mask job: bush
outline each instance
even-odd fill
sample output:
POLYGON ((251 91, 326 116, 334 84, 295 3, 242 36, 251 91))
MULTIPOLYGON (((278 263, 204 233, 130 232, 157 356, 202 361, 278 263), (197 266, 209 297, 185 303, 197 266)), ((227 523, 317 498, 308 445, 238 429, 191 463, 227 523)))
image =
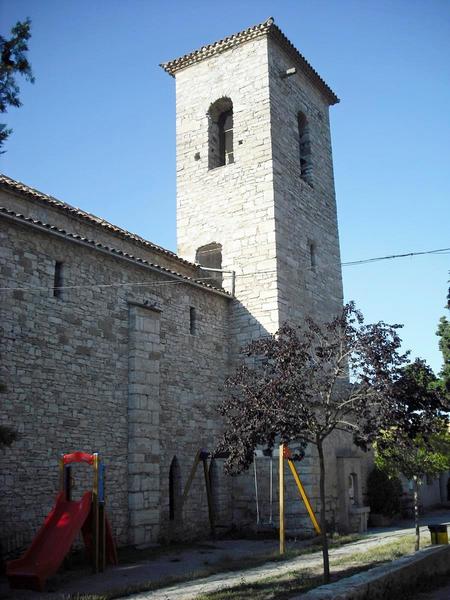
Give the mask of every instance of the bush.
POLYGON ((392 517, 400 512, 401 507, 400 500, 402 493, 402 487, 399 479, 395 477, 390 477, 381 470, 374 468, 368 476, 367 485, 368 501, 372 513, 382 514, 387 517, 392 517))

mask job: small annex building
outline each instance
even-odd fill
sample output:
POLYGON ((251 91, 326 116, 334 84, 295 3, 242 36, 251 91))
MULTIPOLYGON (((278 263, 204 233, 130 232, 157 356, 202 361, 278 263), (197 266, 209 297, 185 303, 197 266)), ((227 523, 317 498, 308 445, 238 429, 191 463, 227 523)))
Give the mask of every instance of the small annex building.
MULTIPOLYGON (((0 542, 5 550, 29 542, 51 507, 58 487, 57 459, 61 453, 80 450, 101 452, 107 465, 108 509, 116 536, 122 545, 204 536, 208 526, 206 494, 200 471, 183 506, 179 502, 195 456, 199 448, 214 449, 223 427, 216 408, 224 394, 223 383, 236 365, 240 346, 257 337, 275 332, 284 321, 299 322, 308 314, 328 320, 341 308, 343 296, 328 108, 339 101, 335 94, 274 23, 269 20, 162 65, 176 80, 177 110, 177 255, 108 222, 11 179, 0 176, 0 424, 16 427, 21 438, 0 455, 0 542)), ((360 525, 354 509, 363 502, 364 463, 346 438, 335 438, 326 452, 330 481, 327 508, 330 521, 343 531, 360 525)), ((217 458, 209 464, 217 522, 225 526, 248 527, 255 520, 255 497, 252 476, 226 477, 217 458)), ((293 488, 287 512, 287 527, 305 533, 313 529, 293 488)), ((318 508, 318 465, 312 453, 302 463, 303 480, 314 505, 318 508)))

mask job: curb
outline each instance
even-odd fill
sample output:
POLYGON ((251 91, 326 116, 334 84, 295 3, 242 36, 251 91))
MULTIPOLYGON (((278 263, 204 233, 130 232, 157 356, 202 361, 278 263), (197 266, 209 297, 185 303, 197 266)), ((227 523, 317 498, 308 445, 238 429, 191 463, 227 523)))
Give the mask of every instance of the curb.
POLYGON ((291 600, 377 600, 398 599, 409 590, 417 590, 418 584, 438 576, 450 573, 450 545, 427 548, 420 551, 414 555, 402 558, 387 565, 377 567, 341 580, 335 583, 321 586, 306 593, 292 597, 291 600))

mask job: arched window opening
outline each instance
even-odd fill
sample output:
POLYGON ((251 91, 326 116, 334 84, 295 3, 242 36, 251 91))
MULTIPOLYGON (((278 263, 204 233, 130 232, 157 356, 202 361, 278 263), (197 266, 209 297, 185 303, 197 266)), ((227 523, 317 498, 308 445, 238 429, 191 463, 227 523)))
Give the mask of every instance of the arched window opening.
POLYGON ((358 482, 356 473, 351 473, 349 476, 348 481, 348 485, 349 501, 351 506, 357 505, 358 503, 358 482))
POLYGON ((226 165, 234 162, 233 137, 233 106, 230 98, 221 98, 212 104, 208 112, 209 128, 209 136, 208 159, 209 169, 213 169, 217 167, 226 165))
POLYGON ((300 111, 297 118, 298 124, 299 148, 300 174, 301 179, 312 185, 312 171, 311 150, 309 126, 305 115, 300 111))
MULTIPOLYGON (((214 269, 222 269, 222 245, 215 242, 197 248, 196 257, 196 262, 200 264, 201 266, 214 269)), ((221 272, 210 271, 206 271, 206 277, 211 277, 211 281, 216 285, 222 288, 223 276, 221 272)), ((209 280, 205 279, 206 283, 209 280)))
POLYGON ((175 455, 171 463, 169 471, 169 519, 172 521, 180 517, 181 501, 182 494, 181 489, 181 473, 179 463, 175 455))

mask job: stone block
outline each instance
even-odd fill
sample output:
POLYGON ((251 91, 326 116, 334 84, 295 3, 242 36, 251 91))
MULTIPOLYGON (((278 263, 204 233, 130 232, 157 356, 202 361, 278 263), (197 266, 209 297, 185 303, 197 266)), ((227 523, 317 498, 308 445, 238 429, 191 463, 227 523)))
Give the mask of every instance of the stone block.
POLYGON ((146 509, 144 510, 133 510, 130 514, 130 523, 131 527, 140 527, 146 525, 154 525, 158 524, 159 520, 159 509, 146 509))

